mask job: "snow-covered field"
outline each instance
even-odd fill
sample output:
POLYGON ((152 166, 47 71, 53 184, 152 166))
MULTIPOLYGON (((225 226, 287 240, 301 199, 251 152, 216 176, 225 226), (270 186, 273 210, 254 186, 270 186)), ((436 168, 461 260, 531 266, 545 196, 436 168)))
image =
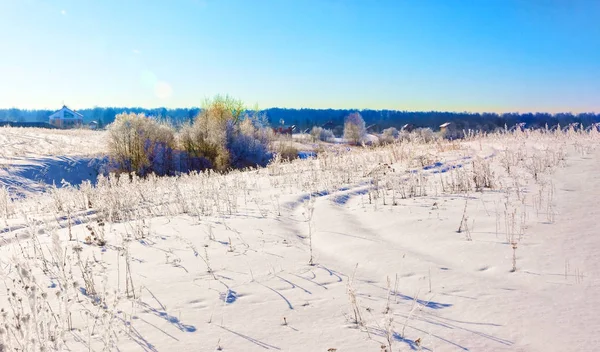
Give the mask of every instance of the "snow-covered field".
MULTIPOLYGON (((518 132, 476 137, 466 141, 423 144, 412 142, 370 149, 335 147, 312 159, 283 162, 276 160, 266 168, 223 175, 207 173, 170 178, 98 179, 97 185, 67 186, 13 200, 5 189, 0 196, 1 233, 0 270, 6 290, 0 290, 2 350, 141 351, 489 351, 592 351, 600 348, 600 323, 597 318, 600 296, 599 226, 600 164, 600 135, 596 132, 518 132)), ((12 137, 5 134, 3 143, 10 143, 12 137)))
POLYGON ((35 192, 43 191, 54 185, 61 188, 63 180, 71 184, 79 184, 84 180, 95 180, 102 160, 101 155, 106 153, 105 133, 91 130, 52 130, 37 128, 21 128, 1 127, 0 132, 0 186, 5 186, 14 194, 25 195, 35 192))

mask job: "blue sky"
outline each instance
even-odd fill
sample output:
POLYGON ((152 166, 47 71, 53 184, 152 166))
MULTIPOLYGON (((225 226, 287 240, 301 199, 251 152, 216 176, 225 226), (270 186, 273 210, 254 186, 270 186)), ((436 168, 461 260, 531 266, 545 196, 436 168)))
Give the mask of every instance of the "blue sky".
POLYGON ((199 106, 204 98, 218 94, 229 94, 261 107, 354 108, 463 111, 543 111, 600 112, 600 1, 558 0, 361 0, 0 0, 0 108, 58 108, 63 102, 75 108, 99 106, 184 107, 199 106))

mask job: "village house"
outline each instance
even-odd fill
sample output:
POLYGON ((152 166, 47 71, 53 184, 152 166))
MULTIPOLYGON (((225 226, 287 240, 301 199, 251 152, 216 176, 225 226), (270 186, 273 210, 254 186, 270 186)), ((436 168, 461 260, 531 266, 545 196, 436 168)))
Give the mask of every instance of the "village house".
POLYGON ((89 121, 88 128, 94 130, 95 130, 99 128, 99 123, 96 121, 91 121, 90 123, 89 121))
POLYGON ((439 126, 440 128, 440 133, 444 134, 449 128, 448 128, 451 124, 451 122, 446 122, 439 126))
POLYGON ((81 127, 83 124, 83 115, 64 106, 61 109, 49 116, 49 123, 53 126, 59 128, 70 128, 81 127))
POLYGON ((458 130, 455 124, 451 122, 447 122, 439 126, 440 130, 440 136, 443 138, 451 140, 457 139, 462 137, 462 131, 458 130))
POLYGON ((290 126, 286 126, 274 127, 272 128, 274 133, 279 134, 286 134, 291 135, 296 128, 295 124, 290 126))
POLYGON ((412 132, 415 128, 416 127, 412 124, 408 123, 404 125, 403 125, 401 129, 402 132, 412 132))

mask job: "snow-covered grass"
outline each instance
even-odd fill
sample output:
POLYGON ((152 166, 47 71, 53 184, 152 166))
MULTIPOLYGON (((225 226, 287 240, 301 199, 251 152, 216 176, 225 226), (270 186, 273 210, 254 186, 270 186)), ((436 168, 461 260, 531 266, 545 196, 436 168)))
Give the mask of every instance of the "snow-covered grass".
POLYGON ((0 190, 0 218, 3 244, 0 248, 0 267, 6 294, 0 296, 1 317, 0 340, 5 350, 234 351, 466 351, 533 351, 592 350, 599 345, 597 315, 600 263, 594 258, 599 249, 597 196, 600 192, 599 133, 529 131, 473 137, 464 141, 411 142, 370 148, 329 147, 315 158, 288 162, 276 159, 264 169, 236 171, 226 175, 208 172, 169 178, 99 178, 96 187, 86 182, 12 200, 5 189, 0 190))

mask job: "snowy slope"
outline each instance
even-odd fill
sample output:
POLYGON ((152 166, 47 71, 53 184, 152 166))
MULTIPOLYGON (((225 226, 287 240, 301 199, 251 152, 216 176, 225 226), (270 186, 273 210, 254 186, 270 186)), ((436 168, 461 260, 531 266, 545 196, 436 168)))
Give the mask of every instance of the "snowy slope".
POLYGON ((105 151, 104 132, 84 130, 52 130, 32 128, 23 128, 1 127, 0 132, 0 186, 4 186, 14 195, 18 196, 46 190, 54 185, 61 188, 63 180, 70 184, 77 185, 86 180, 95 181, 104 159, 102 155, 105 151))

